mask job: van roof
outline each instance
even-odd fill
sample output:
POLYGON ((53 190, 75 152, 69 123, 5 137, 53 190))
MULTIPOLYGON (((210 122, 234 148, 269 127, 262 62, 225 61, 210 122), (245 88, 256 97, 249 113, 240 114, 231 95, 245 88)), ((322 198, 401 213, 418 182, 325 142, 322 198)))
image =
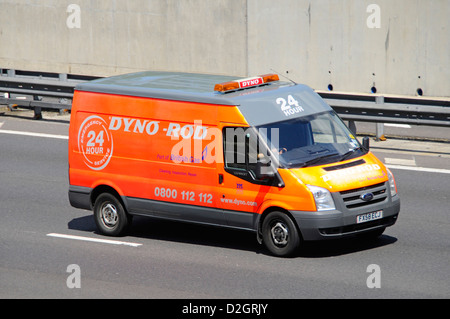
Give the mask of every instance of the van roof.
MULTIPOLYGON (((236 77, 221 75, 199 74, 191 73, 147 71, 146 72, 132 73, 104 78, 82 83, 76 86, 75 90, 93 92, 133 96, 185 101, 213 104, 237 105, 235 101, 230 101, 234 94, 215 92, 214 89, 215 84, 240 79, 236 77)), ((280 86, 279 82, 275 85, 280 86)))
POLYGON ((78 84, 74 90, 81 91, 142 97, 220 105, 229 105, 238 106, 250 125, 259 125, 287 119, 278 110, 274 111, 273 103, 267 103, 267 98, 275 101, 277 97, 296 92, 310 101, 314 100, 313 108, 308 108, 308 112, 302 112, 301 116, 332 109, 313 91, 306 85, 280 81, 266 83, 265 85, 224 93, 214 91, 215 84, 236 80, 241 78, 231 76, 188 73, 147 71, 104 78, 78 84), (316 95, 313 99, 306 97, 312 94, 316 95))

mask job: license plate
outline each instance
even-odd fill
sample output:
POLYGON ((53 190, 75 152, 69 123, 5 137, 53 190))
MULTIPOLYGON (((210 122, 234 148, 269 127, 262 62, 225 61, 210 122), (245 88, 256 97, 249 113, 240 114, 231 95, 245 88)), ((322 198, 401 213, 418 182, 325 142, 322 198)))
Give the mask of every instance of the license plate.
POLYGON ((356 221, 358 224, 375 220, 380 219, 383 217, 383 212, 384 211, 380 210, 379 211, 367 213, 366 214, 358 215, 356 221))

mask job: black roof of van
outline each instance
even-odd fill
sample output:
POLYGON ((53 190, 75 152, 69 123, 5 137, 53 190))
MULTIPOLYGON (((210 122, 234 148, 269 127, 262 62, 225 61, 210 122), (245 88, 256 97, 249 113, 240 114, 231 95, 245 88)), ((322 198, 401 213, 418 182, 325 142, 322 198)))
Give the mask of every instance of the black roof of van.
POLYGON ((295 95, 300 100, 304 110, 298 114, 289 114, 295 117, 332 109, 311 89, 305 85, 281 81, 270 82, 265 85, 224 93, 214 91, 215 84, 236 80, 242 78, 230 76, 187 73, 147 71, 104 78, 78 84, 74 90, 141 97, 222 105, 237 105, 250 125, 259 125, 284 120, 286 116, 277 105, 277 98, 291 95, 295 95), (306 109, 305 103, 309 105, 306 109))

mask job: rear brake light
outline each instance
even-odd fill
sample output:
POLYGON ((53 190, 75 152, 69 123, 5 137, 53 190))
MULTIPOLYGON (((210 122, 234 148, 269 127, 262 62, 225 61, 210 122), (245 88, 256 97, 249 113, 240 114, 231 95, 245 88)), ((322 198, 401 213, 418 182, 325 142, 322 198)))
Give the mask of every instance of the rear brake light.
POLYGON ((253 87, 265 84, 271 82, 280 80, 278 74, 267 74, 261 76, 243 79, 216 84, 213 91, 224 92, 246 88, 253 87))

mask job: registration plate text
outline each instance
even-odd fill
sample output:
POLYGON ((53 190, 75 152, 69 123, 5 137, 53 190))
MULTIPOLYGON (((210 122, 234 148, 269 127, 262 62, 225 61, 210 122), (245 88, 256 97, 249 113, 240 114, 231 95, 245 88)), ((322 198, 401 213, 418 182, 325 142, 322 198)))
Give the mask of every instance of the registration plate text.
POLYGON ((358 224, 375 220, 380 219, 383 217, 383 212, 384 211, 380 210, 379 211, 367 213, 366 214, 358 215, 356 221, 358 224))

